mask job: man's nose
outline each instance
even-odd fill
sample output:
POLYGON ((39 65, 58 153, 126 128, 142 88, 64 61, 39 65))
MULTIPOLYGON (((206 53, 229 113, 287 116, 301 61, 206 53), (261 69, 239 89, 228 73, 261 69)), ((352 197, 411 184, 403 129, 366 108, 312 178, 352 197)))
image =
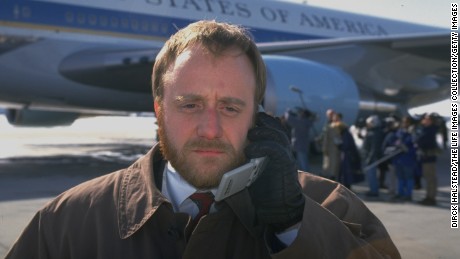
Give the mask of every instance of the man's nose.
POLYGON ((219 112, 215 109, 211 108, 204 111, 201 116, 197 131, 198 136, 201 137, 209 139, 213 139, 222 137, 223 132, 221 122, 221 118, 219 112))

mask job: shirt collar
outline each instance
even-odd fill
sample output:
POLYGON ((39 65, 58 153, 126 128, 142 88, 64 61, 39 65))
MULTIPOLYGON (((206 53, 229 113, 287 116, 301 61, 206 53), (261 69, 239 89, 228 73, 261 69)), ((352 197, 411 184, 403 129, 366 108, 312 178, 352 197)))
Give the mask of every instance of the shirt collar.
POLYGON ((211 191, 215 195, 217 188, 209 190, 198 190, 184 179, 169 162, 168 162, 164 169, 164 173, 162 185, 162 192, 172 204, 175 211, 179 211, 179 208, 181 205, 189 196, 198 191, 201 192, 211 191))

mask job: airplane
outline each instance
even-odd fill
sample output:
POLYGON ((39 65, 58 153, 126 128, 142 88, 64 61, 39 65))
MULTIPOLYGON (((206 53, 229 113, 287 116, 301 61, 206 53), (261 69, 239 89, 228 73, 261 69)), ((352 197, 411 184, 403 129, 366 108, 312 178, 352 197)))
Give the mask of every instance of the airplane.
POLYGON ((268 82, 264 102, 265 110, 275 115, 281 115, 289 108, 305 106, 318 117, 314 127, 322 127, 326 121, 325 111, 330 108, 342 112, 346 123, 351 125, 364 116, 374 113, 386 114, 391 112, 405 114, 409 108, 445 99, 450 96, 450 33, 447 29, 355 14, 301 4, 276 1, 208 0, 9 0, 0 2, 0 102, 10 123, 17 126, 53 126, 70 124, 82 115, 121 114, 151 112, 153 108, 150 84, 151 71, 156 54, 171 34, 190 23, 202 19, 211 19, 239 24, 249 28, 266 62, 268 73, 268 82))

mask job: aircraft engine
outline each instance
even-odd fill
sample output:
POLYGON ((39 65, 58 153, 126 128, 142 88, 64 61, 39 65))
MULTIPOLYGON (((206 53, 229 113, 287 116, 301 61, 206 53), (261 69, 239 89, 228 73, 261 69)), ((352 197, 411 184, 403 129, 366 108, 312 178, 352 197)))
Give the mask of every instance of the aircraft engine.
POLYGON ((340 69, 304 59, 283 56, 265 55, 264 58, 267 68, 267 87, 264 102, 265 110, 277 116, 282 115, 288 109, 304 108, 306 108, 316 115, 315 129, 321 129, 326 121, 325 114, 326 110, 330 108, 342 113, 344 121, 349 125, 354 124, 359 111, 359 104, 360 100, 358 88, 352 78, 340 69))
POLYGON ((28 109, 8 109, 4 112, 9 123, 15 126, 36 127, 42 127, 65 126, 70 125, 79 117, 79 113, 66 112, 54 111, 32 110, 28 109))

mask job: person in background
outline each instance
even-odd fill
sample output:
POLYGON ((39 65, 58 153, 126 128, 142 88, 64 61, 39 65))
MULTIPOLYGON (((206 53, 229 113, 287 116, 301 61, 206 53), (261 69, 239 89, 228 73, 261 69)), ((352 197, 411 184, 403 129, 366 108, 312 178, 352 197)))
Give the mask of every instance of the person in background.
POLYGON ((328 120, 325 126, 324 125, 322 136, 323 134, 322 142, 323 162, 322 166, 323 170, 323 174, 327 177, 334 180, 338 178, 340 163, 340 151, 338 148, 338 144, 340 144, 341 138, 338 129, 333 127, 333 122, 335 114, 335 111, 329 108, 326 113, 328 120))
MULTIPOLYGON (((362 147, 362 151, 364 163, 365 167, 366 166, 370 165, 382 157, 382 146, 384 137, 382 128, 380 120, 377 115, 371 115, 366 120, 366 134, 363 141, 362 147)), ((366 196, 371 197, 379 197, 379 183, 377 179, 377 166, 372 166, 366 173, 368 183, 369 187, 369 190, 366 194, 366 196)))
MULTIPOLYGON (((397 117, 391 116, 385 119, 387 129, 382 146, 382 152, 384 157, 395 151, 393 144, 393 139, 396 133, 400 126, 400 124, 397 117)), ((397 178, 394 166, 391 158, 387 160, 388 168, 387 172, 388 192, 390 195, 392 197, 397 195, 397 178)))
POLYGON ((442 147, 445 151, 446 150, 449 148, 448 145, 448 129, 446 124, 446 120, 443 117, 436 113, 432 113, 432 114, 435 119, 435 125, 437 125, 439 130, 438 131, 439 134, 441 134, 442 143, 442 147))
MULTIPOLYGON (((389 175, 390 167, 390 159, 383 161, 378 165, 379 179, 379 185, 380 189, 388 189, 386 182, 391 176, 387 176, 389 175)), ((384 138, 385 141, 386 136, 391 133, 392 129, 393 131, 394 118, 390 116, 391 117, 387 117, 382 121, 382 125, 384 138)), ((383 152, 382 155, 383 157, 383 152)))
POLYGON ((414 178, 416 163, 416 152, 414 140, 413 123, 411 117, 405 115, 401 120, 401 126, 389 139, 389 145, 393 146, 397 149, 403 151, 393 157, 392 161, 398 180, 398 192, 396 196, 392 197, 392 201, 412 201, 412 194, 414 186, 414 178))
POLYGON ((423 205, 436 205, 436 197, 438 185, 436 170, 436 162, 439 149, 438 145, 436 141, 436 137, 438 130, 438 126, 435 121, 437 117, 433 114, 425 114, 422 118, 420 122, 421 126, 418 131, 416 137, 417 152, 418 158, 421 164, 422 171, 422 175, 425 181, 426 189, 426 195, 422 201, 418 202, 423 205))
POLYGON ((353 137, 350 132, 348 127, 342 120, 342 114, 337 112, 336 116, 340 119, 337 120, 336 125, 341 137, 341 142, 338 146, 341 153, 340 156, 340 165, 339 176, 338 181, 350 190, 352 184, 359 180, 355 178, 361 170, 361 158, 357 147, 353 137))
POLYGON ((291 142, 298 164, 300 170, 307 172, 310 170, 309 161, 310 137, 310 132, 312 128, 314 121, 314 117, 310 111, 306 109, 300 109, 296 114, 291 110, 286 111, 285 116, 285 120, 291 130, 291 142))
POLYGON ((265 94, 266 72, 262 58, 254 42, 246 30, 238 26, 214 21, 198 21, 176 32, 165 44, 156 57, 152 75, 155 113, 158 121, 160 140, 148 153, 129 167, 83 183, 63 193, 38 211, 7 255, 5 259, 90 258, 163 258, 167 259, 186 258, 401 258, 398 251, 381 222, 358 197, 338 183, 311 174, 299 172, 291 150, 290 143, 279 120, 263 112, 257 112, 265 94), (268 163, 252 185, 218 202, 213 198, 224 174, 254 158, 266 157, 268 163))

